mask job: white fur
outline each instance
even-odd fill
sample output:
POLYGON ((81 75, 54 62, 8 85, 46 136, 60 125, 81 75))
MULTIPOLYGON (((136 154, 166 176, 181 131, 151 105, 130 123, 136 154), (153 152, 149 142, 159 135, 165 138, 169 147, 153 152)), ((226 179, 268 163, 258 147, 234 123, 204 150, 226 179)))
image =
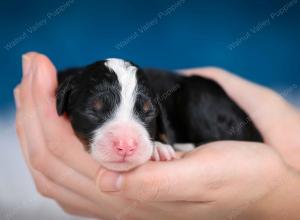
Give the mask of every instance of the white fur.
POLYGON ((160 142, 156 141, 154 143, 154 151, 152 156, 153 160, 158 161, 168 161, 176 158, 176 155, 174 150, 173 147, 167 144, 164 144, 160 142))
POLYGON ((195 149, 195 145, 191 143, 176 143, 175 145, 174 143, 174 148, 178 151, 184 151, 182 152, 193 151, 191 150, 195 149))
POLYGON ((136 97, 136 88, 137 84, 136 75, 137 68, 129 63, 121 59, 113 58, 109 58, 105 64, 105 65, 117 75, 119 83, 120 83, 121 87, 121 102, 117 112, 116 113, 115 117, 121 119, 125 119, 132 118, 133 116, 133 108, 135 103, 136 97))

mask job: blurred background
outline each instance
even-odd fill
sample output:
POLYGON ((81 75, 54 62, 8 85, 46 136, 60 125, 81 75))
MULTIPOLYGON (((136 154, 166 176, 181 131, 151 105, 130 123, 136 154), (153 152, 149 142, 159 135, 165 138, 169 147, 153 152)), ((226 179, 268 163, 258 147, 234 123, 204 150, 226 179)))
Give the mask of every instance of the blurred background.
POLYGON ((2 68, 0 82, 0 201, 0 219, 74 219, 64 214, 52 201, 44 199, 37 195, 20 153, 14 129, 14 108, 12 92, 21 79, 21 55, 29 51, 38 51, 50 57, 58 69, 86 64, 109 57, 118 57, 131 60, 143 67, 153 67, 169 69, 176 69, 200 66, 216 66, 221 67, 261 84, 274 88, 287 99, 296 105, 300 104, 300 4, 298 0, 235 0, 219 1, 173 0, 154 0, 148 1, 134 0, 86 1, 82 0, 22 1, 0 1, 0 63, 2 68))

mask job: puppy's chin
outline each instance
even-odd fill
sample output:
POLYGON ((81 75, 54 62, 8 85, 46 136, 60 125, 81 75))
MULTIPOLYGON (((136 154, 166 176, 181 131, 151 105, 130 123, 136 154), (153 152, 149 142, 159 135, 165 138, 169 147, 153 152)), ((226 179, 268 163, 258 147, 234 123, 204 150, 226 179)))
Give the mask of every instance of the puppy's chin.
POLYGON ((147 162, 145 161, 140 163, 126 162, 100 162, 101 165, 107 169, 113 171, 123 172, 131 170, 147 162))
POLYGON ((100 164, 107 169, 114 171, 128 171, 137 167, 145 163, 150 160, 153 152, 153 148, 152 144, 147 147, 140 148, 134 155, 127 157, 123 159, 113 151, 109 148, 101 148, 101 149, 92 146, 91 149, 90 153, 93 158, 100 164))

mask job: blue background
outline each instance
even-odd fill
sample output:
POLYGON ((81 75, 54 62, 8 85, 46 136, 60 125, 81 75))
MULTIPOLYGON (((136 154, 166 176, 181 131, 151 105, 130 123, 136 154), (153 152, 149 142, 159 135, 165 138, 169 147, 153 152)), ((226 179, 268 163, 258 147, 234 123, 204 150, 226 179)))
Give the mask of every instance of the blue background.
POLYGON ((183 2, 171 13, 165 16, 143 33, 139 33, 139 28, 157 18, 158 13, 164 11, 177 2, 173 0, 157 0, 145 1, 137 0, 123 1, 119 0, 105 1, 93 1, 75 0, 58 15, 49 19, 47 15, 66 3, 66 1, 14 1, 0 2, 0 63, 2 68, 0 86, 0 107, 2 111, 8 111, 13 106, 12 89, 20 81, 21 73, 21 55, 28 51, 36 51, 47 54, 58 68, 87 64, 97 60, 109 57, 119 57, 129 59, 142 66, 148 66, 172 69, 183 68, 195 66, 217 66, 222 67, 262 84, 273 87, 282 86, 287 86, 300 83, 300 1, 290 7, 286 13, 272 20, 270 14, 277 11, 290 1, 275 0, 217 1, 199 1, 187 0, 183 2), (270 24, 265 26, 257 33, 242 41, 239 46, 231 50, 227 47, 246 34, 254 26, 270 17, 270 24), (8 50, 4 46, 21 36, 23 32, 27 32, 27 37, 8 50), (118 49, 116 45, 132 36, 135 31, 139 35, 122 48, 118 49), (46 18, 46 24, 42 25, 35 31, 31 33, 26 29, 46 18))

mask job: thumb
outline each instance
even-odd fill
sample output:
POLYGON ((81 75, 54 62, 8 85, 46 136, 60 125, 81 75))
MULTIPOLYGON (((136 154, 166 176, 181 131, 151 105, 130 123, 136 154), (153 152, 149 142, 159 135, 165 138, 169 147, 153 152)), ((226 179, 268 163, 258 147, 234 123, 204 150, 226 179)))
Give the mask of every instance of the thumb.
POLYGON ((184 159, 166 162, 150 162, 134 170, 127 173, 117 173, 109 171, 105 171, 98 179, 98 186, 102 190, 100 191, 109 192, 132 199, 143 201, 200 201, 205 201, 205 196, 200 192, 207 192, 204 188, 205 184, 197 183, 200 179, 205 180, 204 174, 206 173, 204 166, 200 167, 196 160, 191 160, 191 158, 182 158, 184 159), (187 187, 192 184, 198 187, 187 187))

